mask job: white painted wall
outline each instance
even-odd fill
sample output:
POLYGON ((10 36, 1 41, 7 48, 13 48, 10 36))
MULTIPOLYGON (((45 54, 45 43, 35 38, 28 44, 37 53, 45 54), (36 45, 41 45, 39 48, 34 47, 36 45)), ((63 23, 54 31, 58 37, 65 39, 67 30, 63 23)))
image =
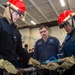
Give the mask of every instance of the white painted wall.
POLYGON ((30 30, 31 29, 27 28, 25 29, 21 29, 19 30, 22 36, 23 48, 24 46, 24 44, 28 44, 29 46, 29 42, 30 30))
POLYGON ((30 44, 31 48, 34 47, 36 41, 40 38, 39 29, 40 28, 33 28, 35 29, 31 29, 31 37, 32 37, 34 38, 30 39, 31 46, 30 44))
MULTIPOLYGON (((24 42, 23 45, 23 47, 26 42, 29 46, 29 49, 34 47, 36 41, 40 38, 39 29, 40 28, 35 28, 31 29, 27 28, 25 29, 20 29, 21 35, 22 33, 22 38, 24 42)), ((56 37, 59 39, 60 43, 62 43, 65 37, 66 33, 64 29, 59 29, 59 27, 57 26, 53 27, 50 27, 49 30, 49 35, 56 37)))
POLYGON ((61 45, 62 43, 63 42, 66 35, 66 33, 64 29, 60 29, 58 28, 60 27, 57 26, 49 28, 49 33, 50 35, 55 37, 59 39, 61 45))

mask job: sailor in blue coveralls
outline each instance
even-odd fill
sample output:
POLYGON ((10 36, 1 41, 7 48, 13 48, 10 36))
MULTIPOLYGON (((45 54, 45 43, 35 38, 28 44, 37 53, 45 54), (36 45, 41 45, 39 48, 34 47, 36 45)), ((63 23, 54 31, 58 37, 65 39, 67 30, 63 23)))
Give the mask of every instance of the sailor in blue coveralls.
MULTIPOLYGON (((33 58, 34 58, 41 62, 41 63, 52 57, 53 57, 57 58, 57 56, 59 49, 59 40, 57 38, 50 36, 49 37, 48 27, 46 26, 41 26, 39 29, 40 35, 43 37, 36 42, 34 51, 33 58)), ((46 70, 42 72, 44 73, 41 75, 57 75, 57 72, 55 71, 49 72, 51 71, 46 70)))
MULTIPOLYGON (((63 12, 59 15, 58 20, 59 26, 60 28, 64 28, 67 33, 67 35, 62 45, 61 51, 62 49, 64 56, 63 57, 73 56, 72 55, 75 57, 75 30, 74 26, 75 16, 75 12, 74 12, 71 10, 67 10, 63 12)), ((62 75, 75 75, 75 66, 74 66, 69 69, 70 70, 64 71, 66 72, 62 75)))

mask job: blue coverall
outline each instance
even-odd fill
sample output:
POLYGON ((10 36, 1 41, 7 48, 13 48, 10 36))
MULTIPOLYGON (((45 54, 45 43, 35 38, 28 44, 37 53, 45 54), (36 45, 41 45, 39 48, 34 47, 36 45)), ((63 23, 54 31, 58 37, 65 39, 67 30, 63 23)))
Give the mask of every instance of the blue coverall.
MULTIPOLYGON (((68 33, 64 43, 65 42, 63 46, 62 51, 63 51, 64 57, 72 56, 73 55, 75 57, 75 30, 72 33, 69 34, 68 33), (69 36, 69 37, 68 37, 69 36), (67 37, 68 37, 68 38, 67 37)), ((67 70, 63 75, 69 74, 68 75, 75 75, 75 66, 72 67, 71 69, 67 70)))
MULTIPOLYGON (((56 58, 57 58, 57 55, 59 51, 59 42, 57 38, 49 36, 46 42, 44 42, 44 40, 42 38, 40 39, 36 42, 34 51, 33 58, 34 58, 41 62, 41 63, 46 60, 53 56, 56 58)), ((50 75, 56 75, 54 72, 50 75)), ((45 73, 44 72, 44 74, 45 74, 45 73)))

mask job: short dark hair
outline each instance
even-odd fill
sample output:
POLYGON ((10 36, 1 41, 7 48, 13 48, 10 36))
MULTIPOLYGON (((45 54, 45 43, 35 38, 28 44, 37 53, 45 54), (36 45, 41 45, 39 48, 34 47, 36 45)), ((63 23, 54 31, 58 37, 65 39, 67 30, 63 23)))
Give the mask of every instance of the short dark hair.
POLYGON ((40 31, 42 28, 46 28, 48 31, 48 26, 44 25, 40 26, 39 29, 40 31))
POLYGON ((28 47, 28 44, 25 44, 24 46, 25 48, 28 47))

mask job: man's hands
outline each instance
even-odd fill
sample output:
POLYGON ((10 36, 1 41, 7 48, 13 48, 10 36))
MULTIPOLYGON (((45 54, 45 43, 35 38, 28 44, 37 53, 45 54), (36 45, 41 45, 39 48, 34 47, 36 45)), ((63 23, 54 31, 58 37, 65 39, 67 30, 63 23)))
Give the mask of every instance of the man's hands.
POLYGON ((6 60, 0 59, 0 67, 1 69, 5 69, 8 73, 17 74, 18 70, 15 68, 13 64, 6 60))

